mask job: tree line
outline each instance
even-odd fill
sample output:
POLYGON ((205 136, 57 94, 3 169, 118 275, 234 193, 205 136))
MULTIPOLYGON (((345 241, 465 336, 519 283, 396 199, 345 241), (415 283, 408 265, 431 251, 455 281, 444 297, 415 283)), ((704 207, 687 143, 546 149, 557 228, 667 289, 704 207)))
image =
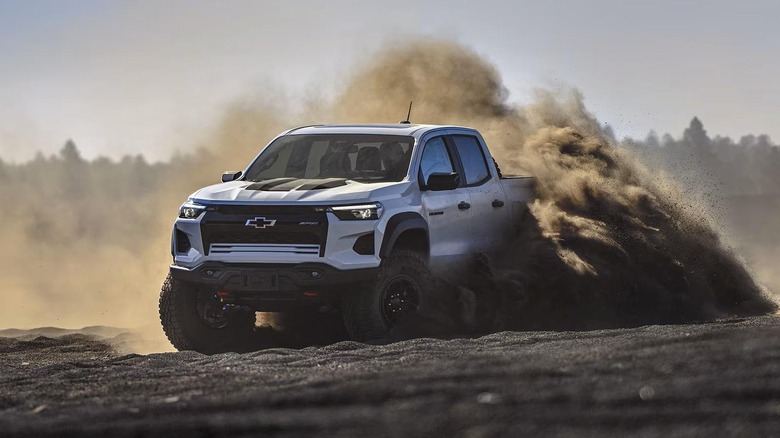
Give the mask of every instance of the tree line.
POLYGON ((780 193, 780 147, 772 142, 768 135, 744 135, 737 142, 729 137, 718 136, 710 137, 699 119, 695 116, 679 138, 675 138, 669 134, 659 135, 652 131, 644 140, 628 139, 622 143, 652 169, 664 171, 685 188, 697 192, 716 192, 722 197, 769 195, 780 193))

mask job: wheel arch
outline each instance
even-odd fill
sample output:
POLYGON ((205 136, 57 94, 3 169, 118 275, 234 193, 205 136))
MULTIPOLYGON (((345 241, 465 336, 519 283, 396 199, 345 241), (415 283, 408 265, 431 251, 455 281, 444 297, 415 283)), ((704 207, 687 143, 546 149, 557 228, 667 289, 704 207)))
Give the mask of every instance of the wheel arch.
POLYGON ((406 212, 397 214, 390 218, 385 229, 384 235, 379 253, 380 258, 385 258, 392 254, 394 250, 401 248, 408 249, 420 253, 427 258, 430 250, 430 244, 428 228, 428 224, 421 215, 415 212, 406 212))

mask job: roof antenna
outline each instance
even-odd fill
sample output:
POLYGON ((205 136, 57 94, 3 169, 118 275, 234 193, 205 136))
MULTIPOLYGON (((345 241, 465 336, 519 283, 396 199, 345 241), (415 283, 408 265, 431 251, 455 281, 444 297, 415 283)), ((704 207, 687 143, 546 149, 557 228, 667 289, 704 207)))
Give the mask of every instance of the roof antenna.
POLYGON ((410 101, 410 103, 406 120, 399 122, 401 124, 410 124, 410 117, 412 106, 413 101, 410 101))

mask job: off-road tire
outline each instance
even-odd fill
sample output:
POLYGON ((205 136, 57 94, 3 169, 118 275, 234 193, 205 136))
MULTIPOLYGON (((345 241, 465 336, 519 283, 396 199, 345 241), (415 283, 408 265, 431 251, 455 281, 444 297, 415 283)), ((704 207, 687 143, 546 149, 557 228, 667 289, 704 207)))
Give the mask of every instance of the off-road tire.
POLYGON ((196 285, 175 280, 169 274, 162 287, 159 300, 159 310, 161 323, 164 331, 171 344, 178 350, 192 350, 206 354, 212 354, 231 351, 240 352, 252 350, 256 316, 254 312, 237 312, 231 315, 226 326, 221 328, 214 328, 207 325, 198 314, 197 305, 198 295, 201 289, 196 285))
MULTIPOLYGON (((433 287, 433 278, 427 263, 421 255, 412 251, 399 250, 387 257, 381 264, 377 280, 358 288, 345 296, 342 305, 342 312, 345 326, 351 338, 358 341, 367 341, 381 339, 387 337, 394 325, 383 315, 383 297, 388 285, 400 278, 413 282, 417 286, 419 293, 417 307, 423 306, 433 287)), ((395 322, 402 323, 403 319, 395 322)), ((411 315, 404 315, 405 319, 411 315)))

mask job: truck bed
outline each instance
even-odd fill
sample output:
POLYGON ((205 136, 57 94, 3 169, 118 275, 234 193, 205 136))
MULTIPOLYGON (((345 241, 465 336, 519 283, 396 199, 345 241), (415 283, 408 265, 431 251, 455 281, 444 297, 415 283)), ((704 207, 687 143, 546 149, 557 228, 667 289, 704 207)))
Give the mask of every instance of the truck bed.
POLYGON ((500 182, 506 194, 512 209, 512 215, 517 224, 528 209, 528 205, 535 197, 534 188, 535 180, 533 177, 524 175, 508 175, 500 177, 500 182))

